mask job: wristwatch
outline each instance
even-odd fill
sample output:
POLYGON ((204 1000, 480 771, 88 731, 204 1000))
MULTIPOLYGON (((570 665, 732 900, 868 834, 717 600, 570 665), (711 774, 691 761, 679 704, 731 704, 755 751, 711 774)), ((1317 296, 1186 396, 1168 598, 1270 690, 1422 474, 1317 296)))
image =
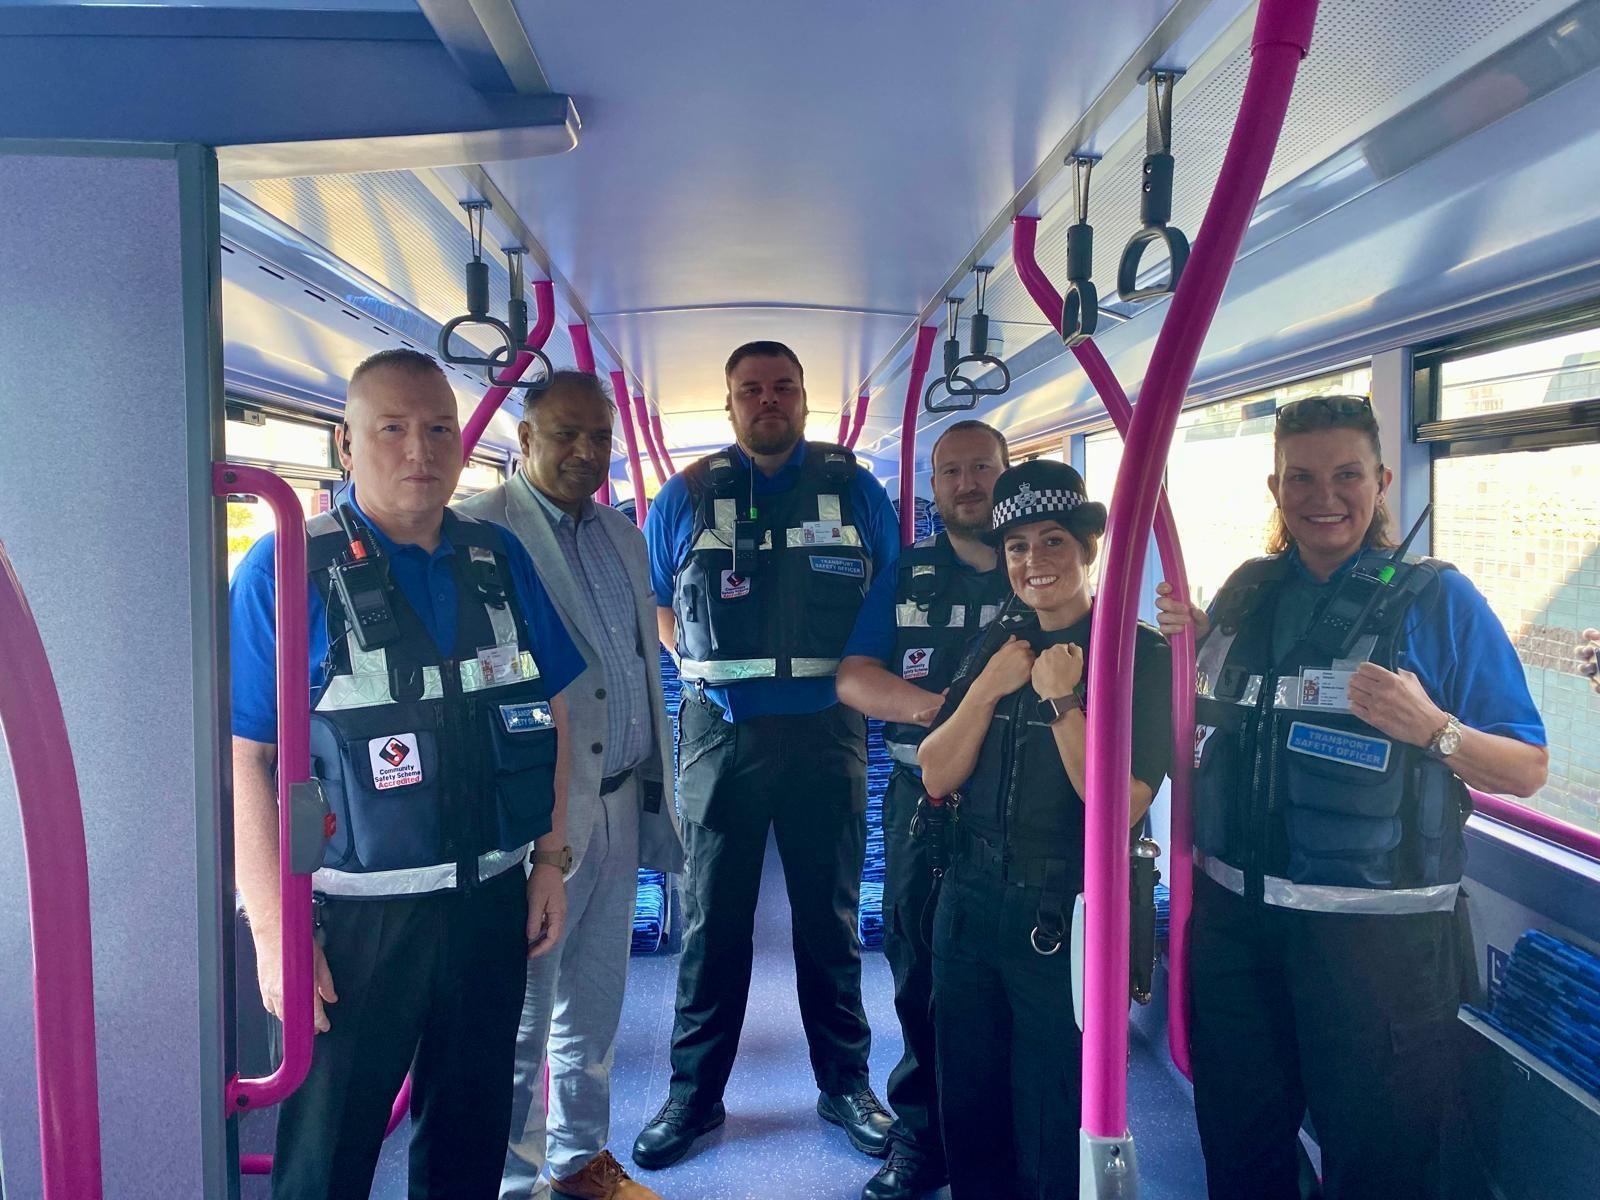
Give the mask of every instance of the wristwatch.
POLYGON ((1073 711, 1086 711, 1085 700, 1081 691, 1075 689, 1064 697, 1056 698, 1041 698, 1039 705, 1041 717, 1049 724, 1054 724, 1073 711))
POLYGON ((1462 727, 1454 716, 1446 714, 1446 722, 1431 738, 1426 749, 1429 755, 1442 760, 1456 753, 1461 745, 1463 733, 1462 727))
POLYGON ((534 866, 543 864, 557 867, 564 876, 571 870, 573 862, 573 854, 570 846, 563 846, 559 851, 535 850, 530 856, 530 864, 534 866))

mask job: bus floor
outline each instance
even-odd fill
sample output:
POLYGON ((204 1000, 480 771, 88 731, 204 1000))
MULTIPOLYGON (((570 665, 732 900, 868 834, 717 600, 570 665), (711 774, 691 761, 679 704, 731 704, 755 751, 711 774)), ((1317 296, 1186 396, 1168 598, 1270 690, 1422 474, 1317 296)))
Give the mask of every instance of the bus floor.
MULTIPOLYGON (((638 956, 633 959, 612 1078, 611 1150, 635 1177, 671 1200, 854 1200, 879 1163, 852 1149, 840 1131, 820 1120, 794 989, 792 943, 787 901, 775 845, 769 845, 757 917, 754 967, 748 1010, 736 1064, 726 1092, 727 1124, 698 1142, 686 1158, 671 1168, 650 1173, 634 1167, 628 1154, 633 1139, 666 1097, 677 968, 677 955, 638 956)), ((1141 1170, 1143 1200, 1204 1200, 1204 1175, 1188 1086, 1171 1065, 1164 1039, 1142 1033, 1138 1022, 1131 1035, 1130 1113, 1141 1170)), ((880 1097, 902 1048, 888 963, 878 950, 863 954, 863 997, 872 1028, 871 1077, 880 1097)), ((385 1145, 372 1192, 373 1200, 403 1200, 406 1194, 406 1123, 385 1145)), ((261 1200, 268 1195, 264 1180, 246 1179, 244 1200, 261 1200)))

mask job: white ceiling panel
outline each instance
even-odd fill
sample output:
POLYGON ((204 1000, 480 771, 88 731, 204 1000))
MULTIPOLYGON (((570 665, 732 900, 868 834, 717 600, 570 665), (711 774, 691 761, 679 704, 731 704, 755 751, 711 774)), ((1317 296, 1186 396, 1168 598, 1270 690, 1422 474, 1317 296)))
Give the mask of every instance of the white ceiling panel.
POLYGON ((747 334, 805 343, 810 397, 817 410, 833 410, 907 326, 908 320, 730 307, 796 305, 896 312, 916 312, 1170 7, 1168 0, 987 6, 964 0, 882 0, 876 3, 595 5, 574 0, 520 0, 518 10, 554 88, 573 95, 585 123, 580 149, 559 159, 490 165, 490 173, 592 311, 612 314, 718 304, 720 311, 677 319, 597 317, 667 413, 703 408, 724 356, 747 334))

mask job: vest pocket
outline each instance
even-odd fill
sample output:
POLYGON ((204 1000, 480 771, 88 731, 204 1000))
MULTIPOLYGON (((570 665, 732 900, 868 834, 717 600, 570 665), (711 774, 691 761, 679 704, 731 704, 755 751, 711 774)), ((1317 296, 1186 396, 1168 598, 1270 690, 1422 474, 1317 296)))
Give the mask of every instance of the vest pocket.
MULTIPOLYGON (((1294 749, 1296 735, 1291 731, 1288 746, 1280 747, 1287 798, 1284 814, 1289 851, 1289 878, 1295 882, 1351 887, 1384 888, 1396 886, 1395 855, 1403 837, 1399 812, 1408 781, 1404 748, 1392 742, 1381 770, 1321 757, 1294 749)), ((1365 743, 1383 740, 1357 734, 1365 743)))
POLYGON ((1459 881, 1464 867, 1464 846, 1461 834, 1465 819, 1464 786, 1444 765, 1423 759, 1412 770, 1412 792, 1416 802, 1406 816, 1415 818, 1416 827, 1409 841, 1413 843, 1407 856, 1408 886, 1428 886, 1459 881))
POLYGON ((557 750, 557 733, 553 727, 509 730, 501 709, 534 707, 530 705, 507 705, 491 704, 488 709, 491 757, 496 804, 496 848, 504 851, 518 849, 550 831, 554 804, 554 767, 557 750))
POLYGON ((327 788, 341 834, 330 845, 324 864, 339 869, 369 871, 399 870, 438 864, 448 858, 442 849, 441 786, 437 738, 430 728, 340 739, 337 756, 341 786, 327 788))
POLYGON ((681 570, 675 590, 681 656, 702 661, 715 657, 732 658, 760 657, 761 632, 760 579, 735 576, 723 563, 732 561, 730 553, 692 554, 681 570))
POLYGON ((806 570, 799 598, 804 635, 795 652, 802 657, 833 658, 840 655, 861 607, 867 587, 867 565, 863 556, 840 547, 826 547, 827 553, 812 550, 803 557, 806 570))
POLYGON ((1249 788, 1249 781, 1241 766, 1238 731, 1225 728, 1213 728, 1200 747, 1193 782, 1193 843, 1196 849, 1209 856, 1236 859, 1241 848, 1238 827, 1238 801, 1242 790, 1249 788))

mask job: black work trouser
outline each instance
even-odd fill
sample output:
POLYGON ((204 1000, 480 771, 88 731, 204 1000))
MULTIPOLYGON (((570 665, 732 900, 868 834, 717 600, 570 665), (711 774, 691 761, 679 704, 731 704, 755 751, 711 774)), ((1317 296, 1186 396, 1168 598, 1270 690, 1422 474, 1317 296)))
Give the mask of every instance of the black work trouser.
POLYGON ((330 1030, 315 1037, 310 1074, 279 1110, 273 1176, 274 1200, 363 1200, 368 1196, 392 1104, 409 1069, 413 1075, 409 1177, 410 1200, 496 1200, 510 1128, 515 1043, 526 979, 526 877, 517 866, 468 892, 385 899, 329 899, 322 907, 324 949, 338 1001, 327 1008, 330 1030))
POLYGON ((903 1054, 888 1078, 888 1099, 896 1117, 890 1136, 900 1152, 934 1167, 943 1162, 942 1140, 939 1134, 933 1011, 933 956, 924 934, 924 915, 935 889, 928 845, 911 837, 910 825, 923 791, 919 777, 900 766, 892 774, 885 794, 883 824, 885 857, 884 916, 884 951, 894 979, 894 1002, 903 1036, 903 1054))
POLYGON ((1191 930, 1191 1046, 1196 1111, 1211 1200, 1299 1200, 1297 1134, 1308 1109, 1322 1153, 1324 1200, 1438 1200, 1443 1196, 1442 1155, 1447 1121, 1455 1119, 1458 1084, 1456 1010, 1463 997, 1460 949, 1465 910, 1405 915, 1327 914, 1250 903, 1197 872, 1191 930))
POLYGON ((688 688, 680 710, 679 781, 686 859, 682 885, 686 922, 679 970, 670 1095, 704 1107, 721 1100, 733 1064, 746 1009, 752 967, 754 919, 769 829, 775 834, 790 904, 798 1000, 816 1082, 824 1093, 850 1092, 867 1083, 870 1033, 861 1001, 861 955, 856 923, 865 846, 865 725, 859 714, 837 707, 812 714, 760 717, 732 725, 688 688))
POLYGON ((952 1200, 1061 1200, 1078 1194, 1082 1037, 1073 1016, 1071 953, 1066 944, 1049 957, 1034 951, 1030 939, 1040 908, 1041 889, 1002 882, 997 875, 958 857, 941 885, 934 923, 933 970, 939 1106, 952 1200))

